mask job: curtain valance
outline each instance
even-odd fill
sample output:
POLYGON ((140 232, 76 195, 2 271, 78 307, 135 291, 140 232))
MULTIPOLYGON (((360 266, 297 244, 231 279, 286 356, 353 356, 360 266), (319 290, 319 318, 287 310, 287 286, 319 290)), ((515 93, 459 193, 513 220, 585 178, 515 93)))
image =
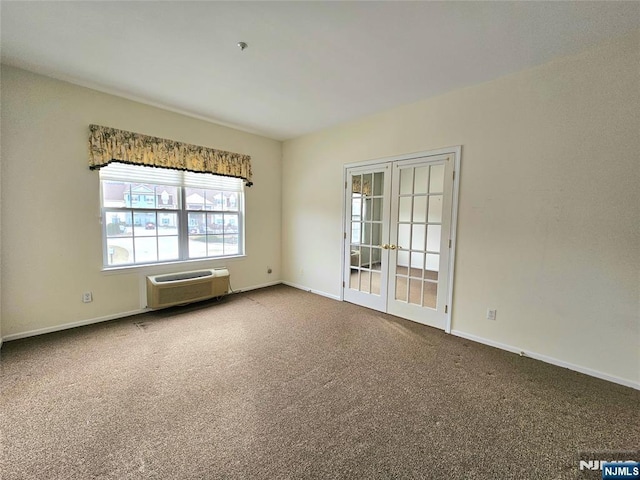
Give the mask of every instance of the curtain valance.
POLYGON ((241 178, 245 180, 247 186, 252 186, 251 156, 219 150, 136 133, 97 125, 90 125, 89 152, 89 161, 90 169, 95 170, 114 162, 204 173, 241 178))
POLYGON ((372 192, 371 191, 371 180, 365 178, 363 181, 361 176, 352 176, 352 193, 357 193, 361 194, 365 196, 370 196, 372 192))

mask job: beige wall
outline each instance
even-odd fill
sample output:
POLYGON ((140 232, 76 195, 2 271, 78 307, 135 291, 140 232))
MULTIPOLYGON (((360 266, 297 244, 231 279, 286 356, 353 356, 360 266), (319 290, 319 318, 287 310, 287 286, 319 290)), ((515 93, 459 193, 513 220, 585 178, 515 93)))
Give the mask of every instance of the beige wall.
POLYGON ((639 113, 640 109, 640 32, 588 52, 490 82, 391 110, 284 143, 283 170, 283 280, 333 296, 340 295, 342 176, 345 163, 457 145, 463 146, 452 328, 459 333, 631 384, 639 385, 640 249, 639 113), (497 309, 497 321, 485 320, 488 307, 497 309))
MULTIPOLYGON (((281 142, 199 120, 2 65, 2 245, 2 333, 5 337, 133 312, 141 309, 141 272, 134 270, 121 273, 103 273, 101 239, 98 173, 88 170, 88 125, 94 123, 142 133, 251 155, 255 185, 246 190, 246 258, 232 261, 206 261, 188 265, 189 269, 227 265, 230 271, 233 289, 242 289, 280 280, 281 142), (80 302, 83 291, 93 291, 94 302, 86 304, 80 302), (267 266, 274 268, 274 273, 267 275, 267 266)), ((186 267, 153 267, 144 272, 163 273, 186 267)))

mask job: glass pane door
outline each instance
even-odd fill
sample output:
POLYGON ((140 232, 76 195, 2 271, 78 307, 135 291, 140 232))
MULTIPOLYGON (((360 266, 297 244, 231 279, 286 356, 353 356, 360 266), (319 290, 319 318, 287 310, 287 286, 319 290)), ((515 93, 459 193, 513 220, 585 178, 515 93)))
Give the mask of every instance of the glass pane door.
POLYGON ((345 204, 343 296, 344 300, 442 329, 447 327, 450 281, 450 269, 454 180, 454 154, 435 154, 428 156, 391 160, 385 163, 346 169, 345 204))
POLYGON ((444 165, 432 165, 400 169, 400 187, 397 237, 396 273, 395 277, 396 287, 395 300, 435 309, 437 296, 441 232, 442 224, 442 197, 444 182, 444 165))
POLYGON ((349 169, 347 177, 346 214, 345 245, 345 286, 344 290, 345 300, 364 305, 379 310, 384 310, 387 296, 387 270, 388 253, 383 247, 388 237, 388 190, 390 185, 387 165, 376 169, 349 169))
POLYGON ((447 178, 448 157, 441 157, 403 162, 397 162, 394 169, 393 196, 391 222, 391 259, 389 312, 400 316, 443 328, 445 319, 444 304, 446 299, 448 256, 448 241, 449 221, 443 217, 446 192, 450 195, 451 189, 445 180, 447 178))

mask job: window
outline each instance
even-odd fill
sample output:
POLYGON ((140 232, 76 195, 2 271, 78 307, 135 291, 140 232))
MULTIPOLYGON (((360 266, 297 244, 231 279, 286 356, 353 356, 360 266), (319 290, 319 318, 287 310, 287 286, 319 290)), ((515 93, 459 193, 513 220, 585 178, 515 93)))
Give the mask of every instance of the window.
POLYGON ((361 225, 362 217, 361 212, 363 205, 362 199, 363 195, 359 193, 352 193, 352 216, 351 243, 356 244, 360 244, 361 232, 361 225))
POLYGON ((106 268, 243 255, 244 251, 243 226, 243 179, 157 168, 113 163, 100 169, 102 218, 103 222, 103 263, 106 268))

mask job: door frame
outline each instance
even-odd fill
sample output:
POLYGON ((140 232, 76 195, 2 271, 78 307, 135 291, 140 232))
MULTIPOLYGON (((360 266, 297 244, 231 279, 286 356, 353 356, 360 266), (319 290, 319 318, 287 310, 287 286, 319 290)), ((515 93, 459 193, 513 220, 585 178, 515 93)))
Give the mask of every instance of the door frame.
MULTIPOLYGON (((374 159, 343 164, 343 183, 347 185, 347 169, 358 167, 375 166, 379 164, 405 160, 409 160, 422 157, 439 156, 444 154, 453 156, 454 172, 452 199, 451 223, 449 235, 451 246, 448 265, 449 270, 448 291, 448 296, 447 300, 448 310, 446 314, 445 333, 451 333, 453 304, 453 291, 455 271, 455 258, 457 233, 458 204, 462 145, 442 148, 374 159)), ((343 189, 342 214, 342 222, 343 238, 341 238, 341 272, 340 301, 344 301, 344 289, 346 284, 345 271, 345 247, 344 236, 348 234, 345 229, 347 214, 345 205, 347 201, 347 188, 343 189)))

